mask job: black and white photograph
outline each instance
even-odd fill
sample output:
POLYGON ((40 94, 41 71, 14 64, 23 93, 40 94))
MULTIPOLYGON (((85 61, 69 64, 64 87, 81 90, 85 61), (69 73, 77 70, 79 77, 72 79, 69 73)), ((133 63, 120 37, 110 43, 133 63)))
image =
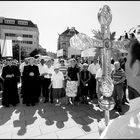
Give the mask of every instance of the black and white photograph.
POLYGON ((140 17, 140 1, 0 1, 0 139, 140 139, 140 17))

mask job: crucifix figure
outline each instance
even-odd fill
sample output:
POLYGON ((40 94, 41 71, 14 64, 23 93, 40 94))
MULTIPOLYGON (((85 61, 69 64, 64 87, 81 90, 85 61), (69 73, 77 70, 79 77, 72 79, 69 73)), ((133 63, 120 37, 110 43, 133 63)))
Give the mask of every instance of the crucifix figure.
POLYGON ((98 40, 92 39, 86 35, 82 33, 75 35, 70 39, 70 43, 72 47, 75 47, 79 49, 83 50, 94 47, 96 48, 100 48, 101 50, 102 69, 102 76, 101 85, 99 89, 102 94, 101 98, 99 100, 99 104, 102 109, 105 110, 105 121, 106 125, 108 125, 109 119, 109 110, 111 110, 113 109, 115 104, 114 103, 113 98, 112 100, 111 96, 113 93, 114 86, 111 77, 111 55, 112 49, 118 50, 121 51, 126 51, 126 47, 125 47, 129 42, 128 40, 122 41, 112 41, 110 38, 110 24, 112 20, 112 16, 110 7, 108 5, 104 5, 103 8, 101 8, 98 14, 98 19, 101 26, 101 34, 103 35, 103 39, 102 40, 98 40))

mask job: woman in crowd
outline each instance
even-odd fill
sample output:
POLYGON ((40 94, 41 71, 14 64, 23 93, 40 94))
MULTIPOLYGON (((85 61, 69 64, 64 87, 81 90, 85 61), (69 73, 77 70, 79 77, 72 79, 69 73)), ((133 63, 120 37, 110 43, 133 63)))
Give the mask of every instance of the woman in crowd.
POLYGON ((95 78, 97 70, 101 67, 100 66, 97 59, 95 59, 90 63, 92 64, 89 64, 88 70, 91 74, 91 78, 89 84, 89 91, 91 100, 93 100, 95 97, 97 100, 96 86, 96 78, 95 78))
POLYGON ((71 59, 71 65, 72 66, 68 67, 67 76, 66 93, 67 98, 68 96, 68 104, 74 104, 74 100, 77 94, 77 92, 80 80, 79 77, 79 68, 76 67, 76 61, 75 59, 71 59))
POLYGON ((4 67, 3 68, 1 77, 4 79, 4 87, 2 95, 2 105, 6 107, 9 107, 11 105, 16 106, 19 102, 19 98, 17 86, 19 80, 20 74, 19 68, 17 66, 16 69, 14 65, 12 65, 12 59, 10 58, 8 59, 7 60, 7 65, 4 67))

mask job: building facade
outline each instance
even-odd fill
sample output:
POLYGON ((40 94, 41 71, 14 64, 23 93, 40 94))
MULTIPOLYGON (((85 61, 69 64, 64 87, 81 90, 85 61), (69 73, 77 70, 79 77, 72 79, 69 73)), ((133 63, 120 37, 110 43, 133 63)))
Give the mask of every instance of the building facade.
POLYGON ((8 18, 0 17, 0 39, 4 39, 2 40, 8 39, 12 40, 12 46, 13 46, 19 43, 19 42, 17 38, 19 36, 20 36, 24 39, 21 41, 20 42, 20 46, 24 48, 25 48, 26 51, 30 53, 30 52, 34 50, 34 49, 39 47, 39 31, 37 25, 33 23, 33 22, 29 20, 17 19, 8 18))
POLYGON ((70 28, 68 27, 67 26, 67 31, 66 29, 63 33, 59 34, 57 48, 57 50, 59 50, 63 49, 63 56, 62 57, 66 59, 71 56, 68 56, 69 54, 68 50, 69 51, 68 47, 69 49, 70 47, 70 38, 76 34, 80 33, 75 29, 75 27, 70 28))

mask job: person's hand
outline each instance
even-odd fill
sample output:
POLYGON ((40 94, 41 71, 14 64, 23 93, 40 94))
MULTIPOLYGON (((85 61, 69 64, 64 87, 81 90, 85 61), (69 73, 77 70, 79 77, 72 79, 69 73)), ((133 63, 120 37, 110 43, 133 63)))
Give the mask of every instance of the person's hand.
POLYGON ((9 75, 6 75, 6 78, 11 78, 13 76, 9 75))
POLYGON ((51 85, 47 88, 50 89, 51 89, 51 85))
POLYGON ((66 77, 68 78, 66 79, 70 81, 72 79, 70 77, 66 77))
POLYGON ((83 86, 86 86, 86 84, 87 83, 83 82, 83 86))
POLYGON ((119 84, 115 81, 113 81, 113 83, 114 85, 119 84))
POLYGON ((103 80, 102 79, 102 77, 97 77, 96 79, 99 81, 103 80))
POLYGON ((86 88, 88 85, 88 83, 85 83, 86 88))
POLYGON ((77 86, 80 86, 80 82, 78 82, 77 86))
POLYGON ((0 77, 4 82, 4 78, 0 76, 0 77))
POLYGON ((29 76, 34 76, 34 74, 35 73, 31 72, 30 71, 29 76))

